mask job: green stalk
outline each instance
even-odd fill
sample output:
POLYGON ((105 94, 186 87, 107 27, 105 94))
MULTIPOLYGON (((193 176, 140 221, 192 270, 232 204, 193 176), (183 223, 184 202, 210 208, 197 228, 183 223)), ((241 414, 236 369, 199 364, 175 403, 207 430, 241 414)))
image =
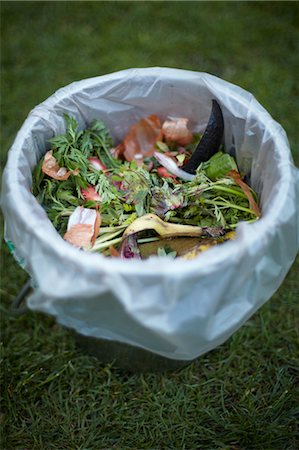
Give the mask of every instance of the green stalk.
POLYGON ((101 236, 96 239, 95 244, 96 245, 102 243, 103 243, 112 239, 116 237, 124 231, 123 229, 110 233, 105 233, 101 235, 101 236))
POLYGON ((118 237, 120 238, 117 238, 101 243, 97 245, 96 244, 88 251, 92 252, 101 251, 107 248, 112 245, 115 245, 121 242, 122 238, 123 237, 118 237))
MULTIPOLYGON (((235 228, 239 225, 240 221, 237 223, 233 224, 229 224, 230 229, 231 228, 235 228)), ((246 223, 253 223, 259 219, 257 218, 253 218, 255 219, 246 220, 246 223)))
POLYGON ((107 233, 113 232, 119 230, 123 230, 128 226, 126 225, 118 225, 120 226, 110 227, 101 227, 100 230, 100 235, 107 233))
POLYGON ((204 189, 203 190, 202 192, 205 192, 211 190, 216 190, 239 196, 245 199, 247 198, 245 194, 240 189, 240 191, 230 188, 224 186, 218 185, 214 185, 204 189))
POLYGON ((216 201, 204 199, 204 202, 208 204, 220 206, 222 206, 226 208, 231 208, 240 210, 246 212, 250 214, 255 215, 255 213, 251 210, 248 208, 233 204, 232 203, 223 201, 223 202, 216 201))
MULTIPOLYGON (((100 136, 93 132, 89 133, 98 141, 104 150, 109 160, 113 167, 117 167, 117 163, 116 165, 115 160, 112 156, 109 150, 106 145, 105 140, 100 137, 100 136)), ((99 158, 100 158, 100 154, 98 153, 99 158)))

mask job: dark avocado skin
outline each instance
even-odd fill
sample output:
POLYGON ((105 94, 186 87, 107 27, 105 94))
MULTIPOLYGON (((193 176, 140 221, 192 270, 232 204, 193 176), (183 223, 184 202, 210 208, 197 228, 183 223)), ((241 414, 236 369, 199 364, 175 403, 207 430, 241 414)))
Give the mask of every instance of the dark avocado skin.
POLYGON ((201 139, 188 162, 181 168, 186 172, 191 174, 195 174, 196 170, 201 162, 204 162, 210 159, 218 150, 220 146, 222 140, 224 129, 224 124, 222 112, 220 106, 217 101, 213 99, 212 102, 212 109, 208 124, 204 133, 201 139))

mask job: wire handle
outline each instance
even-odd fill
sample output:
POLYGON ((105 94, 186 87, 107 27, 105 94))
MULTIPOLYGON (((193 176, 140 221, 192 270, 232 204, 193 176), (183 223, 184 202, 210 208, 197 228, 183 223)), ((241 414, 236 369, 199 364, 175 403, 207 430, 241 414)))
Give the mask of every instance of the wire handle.
POLYGON ((31 279, 29 279, 23 286, 13 301, 11 305, 11 313, 16 316, 20 316, 24 314, 29 310, 27 306, 26 305, 22 306, 21 305, 27 295, 28 295, 32 288, 31 285, 31 279))

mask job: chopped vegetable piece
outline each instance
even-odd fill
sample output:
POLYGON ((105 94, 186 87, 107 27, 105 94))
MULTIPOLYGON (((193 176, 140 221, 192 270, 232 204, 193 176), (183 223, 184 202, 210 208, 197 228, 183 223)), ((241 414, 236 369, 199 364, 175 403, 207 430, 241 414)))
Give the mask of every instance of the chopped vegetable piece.
POLYGON ((65 167, 60 167, 56 159, 53 155, 51 150, 49 150, 45 155, 42 167, 42 171, 47 175, 54 179, 59 180, 67 180, 71 174, 72 172, 67 170, 65 167))
POLYGON ((180 192, 174 193, 172 188, 171 190, 168 184, 166 181, 161 188, 159 187, 154 187, 151 191, 151 212, 163 218, 168 211, 183 207, 184 203, 184 197, 180 192))
POLYGON ((160 177, 165 178, 171 178, 176 179, 176 175, 171 174, 173 173, 168 172, 166 168, 161 166, 162 167, 158 167, 157 172, 160 177))
POLYGON ((66 241, 77 247, 86 249, 90 247, 92 239, 94 232, 93 226, 90 224, 84 224, 80 223, 74 225, 65 233, 64 238, 66 241))
POLYGON ((120 257, 124 259, 130 259, 134 258, 137 259, 141 259, 139 247, 138 248, 137 235, 135 234, 130 234, 124 238, 120 247, 120 257))
POLYGON ((117 250, 115 248, 112 244, 111 246, 110 244, 109 249, 110 256, 119 258, 120 256, 120 252, 117 250))
POLYGON ((174 175, 184 180, 189 181, 194 179, 194 175, 192 175, 179 168, 175 162, 169 157, 164 154, 158 152, 154 152, 155 157, 165 169, 174 175))
POLYGON ((96 237, 98 235, 100 223, 100 214, 94 209, 89 209, 78 206, 69 218, 68 224, 67 231, 64 236, 64 239, 75 246, 82 248, 88 248, 93 245, 96 237))
POLYGON ((235 183, 239 185, 248 199, 250 207, 250 209, 255 213, 256 217, 260 217, 261 214, 258 206, 256 202, 248 185, 242 180, 240 175, 237 171, 233 170, 228 173, 228 174, 235 182, 235 183))
POLYGON ((124 139, 124 143, 125 149, 124 154, 128 162, 134 160, 142 162, 145 157, 149 157, 153 155, 154 151, 156 150, 155 146, 156 142, 162 139, 162 132, 160 119, 155 115, 151 115, 138 121, 135 125, 133 125, 124 139))
POLYGON ((85 189, 81 189, 82 195, 84 196, 85 200, 90 200, 99 202, 103 200, 102 199, 95 189, 95 187, 91 185, 90 185, 85 189))
POLYGON ((167 120, 163 123, 162 131, 167 142, 172 142, 183 146, 187 145, 191 143, 193 139, 193 135, 191 131, 187 128, 188 118, 177 118, 179 119, 167 120))
POLYGON ((222 152, 218 152, 212 156, 207 162, 202 163, 202 169, 210 180, 214 181, 217 179, 225 177, 231 170, 237 171, 237 166, 235 160, 228 154, 222 152))
MULTIPOLYGON (((141 231, 148 230, 153 230, 162 237, 183 236, 194 236, 211 235, 212 231, 206 227, 201 227, 167 223, 162 220, 157 216, 153 214, 147 214, 135 220, 132 224, 128 226, 123 235, 124 238, 130 235, 141 231)), ((214 233, 222 233, 218 226, 214 233)))
POLYGON ((117 159, 123 159, 124 155, 125 147, 123 142, 120 143, 120 144, 115 147, 111 148, 111 150, 110 151, 112 156, 117 159))
POLYGON ((105 171, 107 168, 105 166, 98 158, 94 157, 89 157, 88 160, 94 168, 101 171, 105 171))

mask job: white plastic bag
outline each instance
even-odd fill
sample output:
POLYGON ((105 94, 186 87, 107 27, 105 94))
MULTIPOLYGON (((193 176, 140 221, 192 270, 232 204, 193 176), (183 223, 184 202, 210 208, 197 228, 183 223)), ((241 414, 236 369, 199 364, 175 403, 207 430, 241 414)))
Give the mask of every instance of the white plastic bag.
POLYGON ((29 308, 56 316, 58 322, 85 335, 132 344, 169 358, 187 360, 195 358, 221 344, 249 318, 278 289, 296 256, 299 238, 299 208, 298 170, 294 167, 285 132, 249 93, 238 87, 208 74, 165 68, 148 68, 127 70, 74 83, 58 91, 44 102, 33 109, 20 130, 10 151, 3 178, 2 205, 6 224, 5 239, 14 245, 16 258, 20 259, 37 286, 28 300, 29 308), (192 128, 205 129, 214 97, 222 107, 225 125, 225 148, 235 154, 239 168, 251 174, 251 184, 261 198, 262 218, 253 224, 241 223, 237 229, 237 239, 211 249, 192 261, 154 257, 143 261, 113 259, 81 251, 64 241, 58 234, 31 192, 32 170, 49 147, 48 139, 64 131, 63 112, 75 116, 81 129, 85 127, 95 118, 102 119, 111 132, 116 144, 121 141, 130 126, 142 117, 156 113, 162 120, 169 116, 189 117, 192 128))

